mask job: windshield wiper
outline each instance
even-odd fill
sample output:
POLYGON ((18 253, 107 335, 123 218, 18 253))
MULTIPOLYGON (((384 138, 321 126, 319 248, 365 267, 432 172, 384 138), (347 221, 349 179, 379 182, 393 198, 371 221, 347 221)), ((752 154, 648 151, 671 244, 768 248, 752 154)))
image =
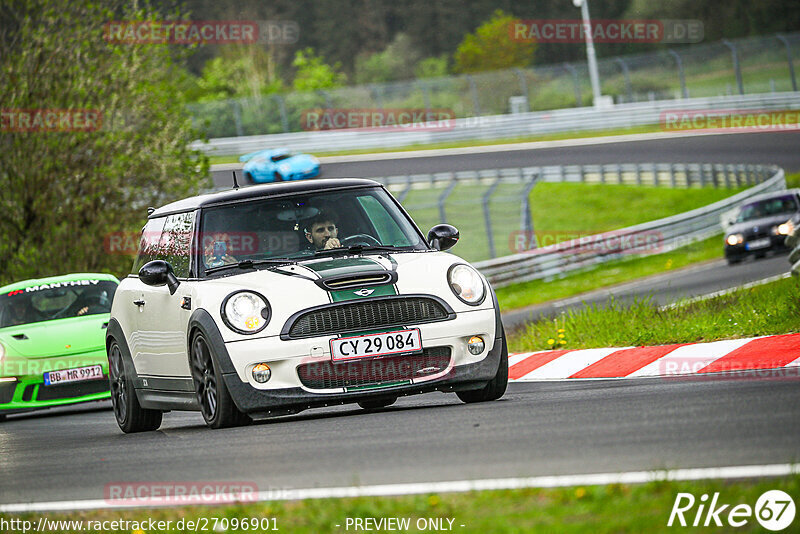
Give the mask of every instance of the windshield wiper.
POLYGON ((234 263, 208 268, 205 271, 206 274, 211 274, 222 270, 238 268, 239 269, 253 269, 257 266, 262 265, 269 265, 276 266, 297 264, 296 260, 285 258, 270 258, 268 259, 252 260, 248 259, 237 262, 239 263, 234 263))
POLYGON ((328 256, 334 256, 342 254, 361 254, 371 252, 393 252, 409 250, 410 246, 400 247, 389 245, 352 245, 348 247, 339 247, 315 252, 315 257, 328 256))

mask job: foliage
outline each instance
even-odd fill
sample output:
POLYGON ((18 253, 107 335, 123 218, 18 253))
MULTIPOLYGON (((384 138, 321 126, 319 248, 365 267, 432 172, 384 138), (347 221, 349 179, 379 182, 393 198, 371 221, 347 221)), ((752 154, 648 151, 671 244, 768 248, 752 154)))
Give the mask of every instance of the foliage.
POLYGON ((432 78, 446 76, 448 73, 448 62, 447 55, 440 56, 426 58, 417 63, 414 69, 414 75, 418 78, 432 78))
POLYGON ((420 58, 420 54, 409 37, 403 33, 398 33, 393 41, 383 51, 366 56, 362 56, 356 59, 355 74, 355 83, 374 83, 410 79, 414 77, 414 67, 420 58))
POLYGON ((203 68, 202 76, 196 79, 195 85, 186 94, 187 99, 191 101, 209 101, 240 97, 252 97, 279 92, 283 87, 281 79, 277 71, 277 65, 271 54, 258 47, 238 47, 231 51, 225 50, 222 54, 208 61, 203 68))
POLYGON ((343 85, 346 81, 346 77, 343 73, 339 72, 341 67, 338 63, 331 65, 326 64, 323 58, 315 54, 314 50, 310 48, 296 52, 293 66, 297 68, 293 84, 295 90, 302 91, 313 91, 321 89, 333 88, 343 85))
POLYGON ((496 10, 490 19, 477 28, 475 32, 467 34, 457 49, 454 56, 454 71, 462 73, 469 73, 528 66, 532 62, 536 46, 534 43, 513 41, 508 30, 517 18, 506 14, 501 10, 496 10))
POLYGON ((0 12, 3 30, 0 40, 0 96, 5 110, 96 110, 102 119, 102 127, 95 131, 17 131, 8 128, 0 137, 0 284, 31 277, 79 271, 111 271, 118 275, 128 272, 131 257, 106 253, 103 239, 111 233, 140 230, 146 216, 145 209, 196 193, 207 181, 208 159, 186 147, 197 136, 185 111, 185 103, 178 88, 187 81, 185 72, 177 66, 174 57, 180 60, 180 51, 174 54, 164 45, 111 44, 103 40, 103 23, 112 20, 141 20, 152 17, 147 11, 125 9, 116 13, 87 0, 11 0, 0 12))

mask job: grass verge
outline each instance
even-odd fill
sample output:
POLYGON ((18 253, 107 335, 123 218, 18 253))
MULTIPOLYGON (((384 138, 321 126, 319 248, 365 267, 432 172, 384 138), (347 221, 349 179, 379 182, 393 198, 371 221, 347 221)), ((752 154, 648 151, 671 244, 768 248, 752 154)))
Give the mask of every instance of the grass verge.
POLYGON ((570 297, 594 290, 615 285, 644 277, 667 272, 722 257, 722 236, 718 235, 674 250, 666 253, 621 259, 584 271, 553 280, 535 280, 503 287, 496 290, 501 310, 505 311, 554 300, 570 297))
POLYGON ((558 345, 563 349, 577 349, 633 346, 716 341, 717 340, 789 333, 798 331, 800 312, 800 284, 796 279, 790 278, 750 288, 737 290, 727 295, 663 309, 646 297, 631 304, 623 304, 613 300, 603 305, 593 305, 578 309, 567 310, 557 318, 533 322, 510 335, 508 341, 510 352, 522 352, 544 350, 552 347, 552 340, 558 340, 561 332, 566 343, 558 345))
MULTIPOLYGON (((398 531, 413 532, 436 530, 431 528, 418 529, 418 521, 438 521, 450 530, 463 533, 480 532, 505 533, 532 532, 669 532, 678 529, 687 531, 676 522, 672 528, 667 523, 678 493, 691 493, 699 501, 701 495, 719 494, 717 506, 728 504, 728 508, 718 517, 729 530, 727 515, 733 506, 743 503, 754 509, 760 495, 767 491, 778 489, 796 497, 800 491, 800 476, 794 476, 736 481, 710 480, 685 482, 660 481, 637 485, 619 484, 543 489, 538 488, 392 497, 374 497, 263 503, 256 504, 119 511, 96 511, 45 515, 51 522, 62 520, 82 521, 84 526, 96 521, 171 521, 171 528, 159 529, 158 532, 194 532, 191 528, 178 529, 178 520, 199 522, 210 532, 272 532, 266 529, 232 528, 232 524, 264 518, 275 518, 269 522, 283 532, 300 533, 345 532, 358 530, 347 520, 393 518, 407 520, 410 528, 398 531), (219 527, 228 524, 226 531, 219 527)), ((37 524, 42 514, 3 515, 0 520, 17 519, 37 524)), ((738 531, 748 532, 762 529, 752 515, 738 531)), ((103 532, 145 532, 148 528, 136 528, 128 522, 125 529, 108 529, 103 532)), ((694 520, 698 509, 697 504, 683 515, 690 526, 694 520)), ((77 532, 79 529, 55 528, 48 531, 58 533, 77 532)), ((22 532, 22 528, 5 532, 22 532)), ((706 516, 702 513, 701 526, 706 516)))
MULTIPOLYGON (((489 146, 504 144, 587 138, 643 133, 663 132, 661 125, 644 125, 635 127, 620 129, 612 129, 593 131, 580 131, 517 137, 489 140, 468 140, 456 142, 408 145, 401 147, 352 150, 314 152, 315 156, 320 157, 395 152, 402 152, 424 150, 489 146)), ((240 155, 233 155, 221 156, 209 155, 210 164, 237 163, 240 155)))

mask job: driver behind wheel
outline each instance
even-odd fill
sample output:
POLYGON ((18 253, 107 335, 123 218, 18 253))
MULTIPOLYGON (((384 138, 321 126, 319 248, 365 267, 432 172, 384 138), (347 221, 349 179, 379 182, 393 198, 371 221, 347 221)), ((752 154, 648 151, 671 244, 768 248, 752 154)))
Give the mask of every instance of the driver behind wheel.
POLYGON ((338 238, 338 228, 336 216, 331 212, 320 211, 318 214, 309 220, 305 228, 305 237, 315 250, 325 250, 334 248, 338 248, 342 246, 338 238))

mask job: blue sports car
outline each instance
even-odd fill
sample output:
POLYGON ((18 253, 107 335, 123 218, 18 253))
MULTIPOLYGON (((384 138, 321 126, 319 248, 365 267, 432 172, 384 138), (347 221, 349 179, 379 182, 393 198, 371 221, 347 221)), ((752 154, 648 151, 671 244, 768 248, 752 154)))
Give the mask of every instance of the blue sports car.
POLYGON ((320 172, 320 163, 314 156, 306 154, 292 154, 288 149, 267 149, 243 155, 239 158, 240 162, 244 162, 243 170, 245 179, 248 183, 256 184, 312 178, 318 176, 320 172))

